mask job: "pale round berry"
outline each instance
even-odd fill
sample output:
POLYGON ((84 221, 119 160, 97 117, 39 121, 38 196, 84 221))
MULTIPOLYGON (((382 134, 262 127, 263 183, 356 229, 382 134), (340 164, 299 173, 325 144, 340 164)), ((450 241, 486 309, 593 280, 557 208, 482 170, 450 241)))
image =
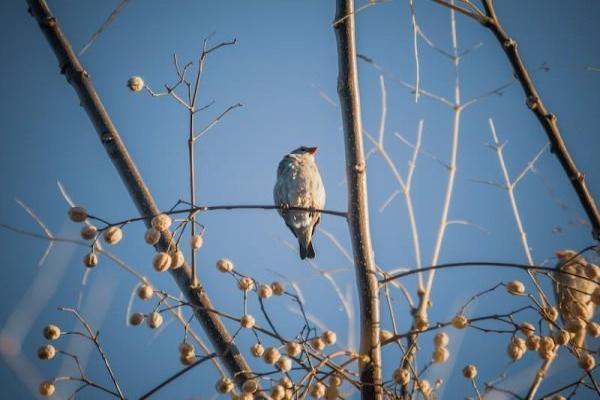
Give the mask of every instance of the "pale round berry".
POLYGON ((145 231, 144 239, 146 243, 153 246, 157 244, 160 241, 161 235, 160 231, 156 230, 155 228, 151 227, 152 228, 148 228, 146 232, 145 231))
POLYGON ((325 347, 325 343, 323 339, 320 337, 314 337, 310 342, 311 346, 316 350, 318 351, 322 351, 325 347))
POLYGON ((263 299, 267 299, 272 296, 273 292, 272 288, 268 285, 264 284, 261 284, 258 289, 258 296, 263 299))
POLYGON ((78 223, 83 222, 88 218, 88 215, 86 209, 82 207, 75 206, 70 208, 68 214, 71 221, 76 222, 78 223))
POLYGON ((506 289, 510 294, 517 295, 523 295, 525 292, 525 287, 523 283, 518 280, 514 280, 507 283, 506 284, 506 289))
POLYGON ((154 293, 154 291, 153 287, 149 284, 141 284, 138 288, 137 293, 138 297, 142 300, 147 300, 151 299, 154 293))
POLYGON ((270 347, 265 350, 265 351, 263 355, 263 359, 266 363, 270 364, 274 364, 280 359, 281 355, 278 349, 274 347, 270 347))
POLYGON ((49 360, 55 357, 56 353, 56 348, 52 345, 49 344, 41 346, 38 350, 37 353, 38 358, 42 360, 49 360))
POLYGON ((444 347, 439 347, 434 350, 434 351, 432 355, 432 360, 437 363, 443 363, 448 360, 449 356, 450 355, 448 350, 444 347))
POLYGON ((324 384, 320 382, 316 382, 310 386, 309 391, 310 396, 316 399, 317 399, 321 398, 325 396, 326 388, 324 384))
POLYGON ((186 341, 181 342, 178 349, 181 355, 187 357, 194 357, 195 355, 195 351, 194 346, 190 343, 186 341))
POLYGON ((180 250, 178 250, 174 252, 170 252, 171 260, 170 268, 175 269, 182 267, 185 261, 184 253, 180 250))
POLYGON ((80 236, 85 240, 92 240, 96 237, 98 230, 94 225, 86 225, 81 229, 80 236))
POLYGON ((282 386, 286 389, 293 389, 294 385, 291 379, 286 376, 282 376, 284 377, 280 378, 279 383, 282 386))
POLYGON ((326 345, 331 345, 335 344, 337 340, 337 336, 335 332, 330 330, 326 330, 328 331, 323 332, 321 337, 326 345))
POLYGON ((38 388, 39 394, 45 397, 49 397, 53 395, 55 392, 55 387, 53 383, 49 381, 45 381, 41 383, 40 383, 38 388))
POLYGON ((259 389, 258 384, 256 380, 250 379, 244 382, 242 386, 242 391, 245 393, 254 393, 259 389))
POLYGON ((133 326, 137 326, 141 324, 144 320, 144 315, 140 313, 132 313, 129 319, 129 323, 133 326))
POLYGON ((197 250, 201 248, 203 244, 203 237, 200 235, 197 234, 193 236, 192 237, 190 241, 191 248, 194 250, 197 250))
POLYGON ((86 267, 91 268, 95 267, 98 263, 98 258, 97 254, 93 251, 91 252, 86 254, 83 259, 83 262, 86 267))
POLYGON ((159 328, 162 324, 163 322, 163 318, 161 314, 157 312, 152 312, 152 313, 148 315, 147 322, 148 326, 153 329, 159 328))
POLYGON ((249 277, 242 277, 238 282, 238 288, 243 291, 249 291, 253 289, 254 288, 254 284, 253 280, 249 277))
POLYGON ((249 314, 246 314, 241 318, 240 323, 241 326, 246 329, 252 329, 255 325, 255 320, 253 316, 249 314))
POLYGON ((444 332, 440 332, 435 335, 434 339, 434 343, 436 347, 446 347, 449 343, 449 336, 444 332))
POLYGON ((587 353, 583 353, 579 358, 579 359, 578 363, 579 367, 588 372, 592 370, 595 366, 595 362, 596 363, 594 358, 591 354, 587 353))
POLYGON ((468 319, 462 314, 458 314, 452 319, 451 323, 454 328, 459 329, 464 329, 468 324, 468 319))
POLYGON ((513 342, 511 342, 508 347, 507 349, 507 353, 512 360, 515 361, 521 359, 525 352, 525 350, 517 345, 513 342))
POLYGON ((563 346, 567 344, 570 340, 571 339, 571 335, 569 331, 562 329, 560 329, 555 333, 554 338, 556 344, 563 346))
POLYGON ((230 260, 226 258, 222 258, 218 260, 217 261, 216 266, 218 271, 225 273, 233 271, 234 267, 233 262, 230 260))
POLYGON ((294 342, 289 342, 285 344, 287 354, 291 357, 295 357, 299 355, 302 351, 302 347, 300 343, 294 342))
POLYGON ((410 379, 410 371, 406 368, 398 368, 393 371, 393 373, 392 378, 395 383, 400 385, 405 386, 409 383, 410 379))
POLYGON ((272 291, 273 290, 274 295, 280 296, 284 294, 285 292, 285 286, 282 282, 276 281, 271 284, 272 291))
POLYGON ((532 335, 527 337, 525 341, 527 349, 531 351, 536 351, 539 349, 541 337, 537 335, 532 335))
POLYGON ((271 398, 274 400, 283 400, 285 397, 285 388, 281 385, 277 384, 279 385, 272 386, 274 387, 271 390, 271 398))
POLYGON ((172 221, 171 217, 165 214, 161 214, 156 216, 151 220, 151 226, 157 230, 161 232, 168 230, 172 223, 172 221))
POLYGON ((127 86, 131 91, 136 92, 142 91, 145 85, 144 81, 141 77, 137 76, 132 76, 134 77, 129 78, 127 82, 127 86))
POLYGON ((105 242, 110 245, 114 245, 121 241, 123 237, 123 233, 121 229, 121 228, 115 226, 111 226, 104 231, 103 237, 105 242))
POLYGON ((553 322, 557 320, 558 316, 558 311, 555 307, 551 306, 550 306, 543 309, 542 316, 547 320, 553 322))
POLYGON ((61 331, 59 327, 55 325, 51 324, 49 324, 44 328, 43 332, 43 336, 48 340, 57 340, 61 335, 61 331))
POLYGON ((535 328, 531 323, 525 322, 521 324, 520 324, 519 328, 522 333, 526 336, 528 337, 534 334, 535 332, 535 328))
POLYGON ((255 357, 262 357, 265 351, 264 347, 259 343, 257 343, 253 345, 250 350, 252 355, 255 357))
POLYGON ((470 380, 474 379, 477 375, 477 369, 474 365, 470 365, 470 364, 464 367, 462 371, 464 377, 470 380))
POLYGON ((195 354, 189 355, 185 355, 181 354, 180 357, 180 361, 182 365, 187 366, 191 365, 196 361, 196 357, 195 354))
POLYGON ((161 252, 163 251, 156 253, 153 259, 153 265, 156 271, 161 272, 168 270, 171 265, 171 256, 166 252, 161 252))
POLYGON ((600 325, 596 322, 589 322, 586 327, 587 334, 590 336, 595 338, 600 337, 600 325))
POLYGON ((232 380, 228 377, 224 377, 220 379, 216 383, 215 387, 218 393, 224 394, 227 393, 231 392, 234 388, 234 384, 232 380))
POLYGON ((277 368, 281 371, 283 372, 287 372, 291 370, 292 366, 292 361, 289 357, 282 356, 276 363, 277 368))
POLYGON ((343 381, 342 377, 339 374, 335 373, 329 377, 329 384, 332 386, 338 387, 342 385, 343 381))

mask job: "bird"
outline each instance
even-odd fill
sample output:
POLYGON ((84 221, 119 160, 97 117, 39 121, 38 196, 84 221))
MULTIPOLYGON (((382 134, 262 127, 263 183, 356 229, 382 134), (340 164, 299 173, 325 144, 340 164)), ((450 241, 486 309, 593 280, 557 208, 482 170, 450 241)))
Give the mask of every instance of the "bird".
POLYGON ((279 207, 278 212, 299 242, 299 255, 302 260, 307 258, 311 259, 315 257, 315 253, 312 241, 315 230, 321 219, 321 213, 317 211, 309 211, 289 210, 290 207, 310 208, 316 210, 324 210, 326 199, 326 192, 315 159, 315 155, 318 148, 301 146, 284 156, 278 166, 276 180, 273 191, 274 204, 279 207))
POLYGON ((573 333, 572 343, 578 348, 583 348, 585 341, 585 328, 588 322, 594 317, 596 305, 591 300, 591 295, 598 286, 592 281, 574 276, 575 275, 586 277, 592 279, 597 279, 599 272, 598 266, 588 262, 583 256, 572 250, 562 250, 556 252, 557 260, 556 269, 565 273, 554 273, 554 291, 558 310, 566 329, 573 333))

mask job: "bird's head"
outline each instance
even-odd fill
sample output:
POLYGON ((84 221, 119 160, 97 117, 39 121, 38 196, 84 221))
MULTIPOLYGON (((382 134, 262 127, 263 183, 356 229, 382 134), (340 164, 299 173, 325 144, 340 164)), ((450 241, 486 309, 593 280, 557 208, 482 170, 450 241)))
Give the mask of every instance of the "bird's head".
POLYGON ((566 261, 575 257, 578 253, 573 250, 560 250, 555 252, 555 255, 559 261, 566 261))
POLYGON ((290 154, 297 155, 309 155, 314 156, 316 153, 318 149, 317 147, 310 147, 302 146, 292 151, 290 154))

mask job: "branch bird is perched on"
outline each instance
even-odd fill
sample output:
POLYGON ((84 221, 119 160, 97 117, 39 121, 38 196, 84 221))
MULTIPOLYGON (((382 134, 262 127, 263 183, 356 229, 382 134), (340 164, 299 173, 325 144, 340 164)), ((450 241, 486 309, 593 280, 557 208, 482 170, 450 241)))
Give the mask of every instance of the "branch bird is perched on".
POLYGON ((318 210, 324 208, 326 197, 325 191, 315 159, 316 147, 306 147, 302 146, 283 157, 278 167, 277 178, 273 192, 275 205, 283 207, 277 211, 298 240, 301 259, 316 257, 312 242, 312 237, 316 227, 320 221, 320 212, 311 212, 285 209, 291 207, 313 208, 318 210))

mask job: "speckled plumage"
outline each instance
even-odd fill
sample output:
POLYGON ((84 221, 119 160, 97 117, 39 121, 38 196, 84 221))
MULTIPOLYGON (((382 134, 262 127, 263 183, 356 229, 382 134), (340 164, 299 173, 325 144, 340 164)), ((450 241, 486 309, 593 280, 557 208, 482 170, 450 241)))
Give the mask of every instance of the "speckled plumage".
MULTIPOLYGON (((286 205, 290 207, 298 207, 320 209, 325 207, 326 194, 314 156, 315 148, 300 147, 284 157, 279 164, 277 172, 277 178, 273 192, 275 205, 286 205)), ((320 221, 320 212, 313 212, 286 210, 278 210, 280 214, 289 228, 299 240, 300 254, 301 259, 316 257, 312 243, 312 236, 316 227, 320 221)))

